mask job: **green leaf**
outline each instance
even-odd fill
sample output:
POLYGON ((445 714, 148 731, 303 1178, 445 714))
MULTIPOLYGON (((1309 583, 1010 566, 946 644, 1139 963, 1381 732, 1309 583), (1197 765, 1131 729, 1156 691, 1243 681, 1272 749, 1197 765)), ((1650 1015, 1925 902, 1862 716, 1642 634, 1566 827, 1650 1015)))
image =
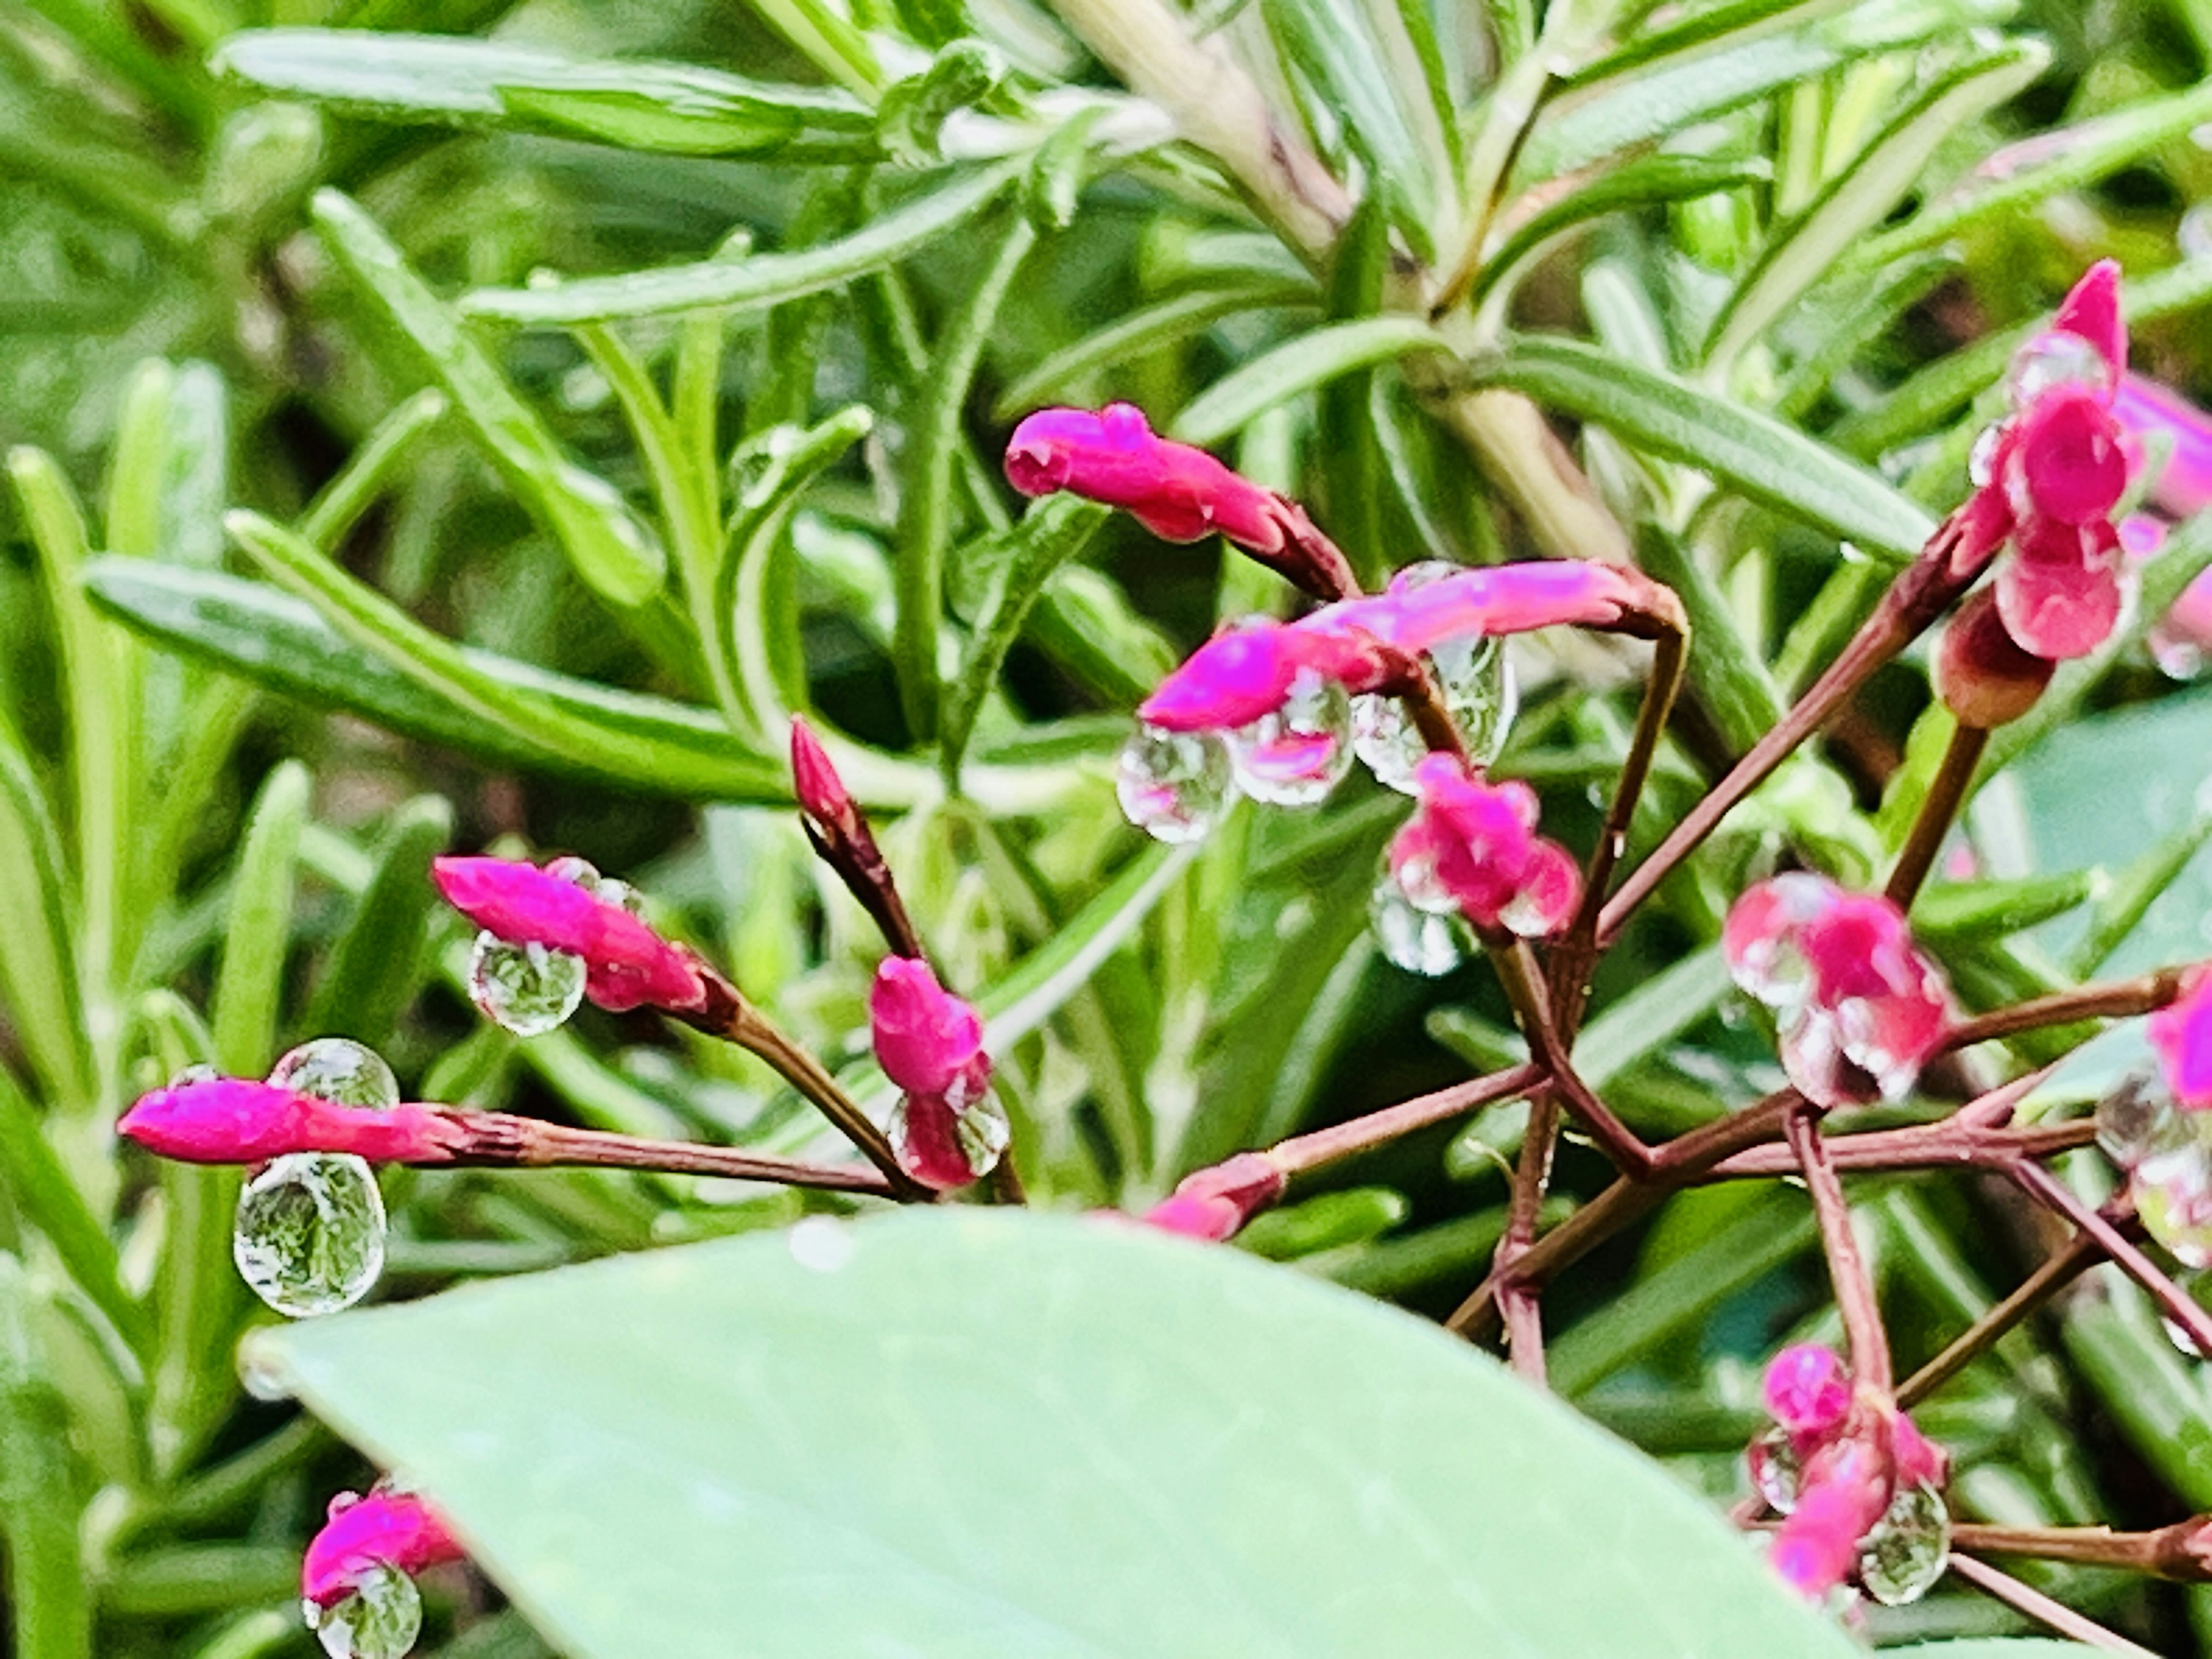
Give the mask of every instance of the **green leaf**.
POLYGON ((0 1188, 21 1215, 46 1237, 70 1277, 132 1348, 143 1355, 151 1335, 148 1314, 121 1285, 116 1246, 43 1132, 37 1113, 9 1071, 0 1066, 0 1188))
POLYGON ((1717 1008, 1733 984, 1717 945, 1694 951, 1644 981, 1612 1004, 1584 1029, 1573 1051, 1577 1072, 1591 1088, 1600 1088, 1649 1054, 1676 1039, 1717 1008))
POLYGON ((316 1035, 346 1036, 373 1045, 386 1038, 393 1024, 422 981, 429 919, 436 913, 436 901, 429 878, 429 860, 449 844, 453 825, 453 808, 442 798, 423 795, 408 802, 392 814, 385 831, 374 873, 330 951, 303 1024, 316 1035))
POLYGON ((1986 880, 1936 884, 1925 890, 1913 902, 1911 917, 1914 932, 1934 939, 1955 940, 2001 937, 2039 925, 2078 907, 2090 897, 2099 883, 2089 870, 2067 873, 2011 880, 1986 880))
POLYGON ((1759 651, 1744 638, 1733 607, 1703 562, 1665 526, 1649 521, 1639 527, 1637 538, 1638 563, 1650 576, 1673 588, 1683 603, 1692 631, 1687 664, 1687 683, 1735 753, 1742 754, 1779 720, 1785 705, 1784 696, 1759 651))
POLYGON ((1910 561, 1936 526, 1931 515, 1872 473, 1794 428, 1666 374, 1626 362, 1585 343, 1546 336, 1516 336, 1498 352, 1469 360, 1466 370, 1475 384, 1508 386, 1547 405, 1603 425, 1632 447, 1705 471, 1751 500, 1857 544, 1870 555, 1898 566, 1910 561))
POLYGON ((1425 321, 1401 316, 1383 316, 1343 322, 1310 330, 1239 368, 1183 408, 1172 423, 1172 436, 1188 444, 1208 446, 1224 441, 1265 412, 1340 377, 1419 351, 1449 352, 1449 347, 1425 321))
POLYGON ((4 987, 11 1027, 51 1097, 80 1110, 90 1109, 98 1096, 97 1071, 85 1018, 73 916, 60 841, 42 789, 14 734, 0 725, 0 867, 12 873, 0 890, 0 985, 4 987))
POLYGON ((2048 48, 2033 40, 2018 40, 1953 68, 1936 79, 1790 224, 1777 231, 1715 320, 1704 355, 1709 365, 1723 370, 1891 211, 1915 185, 1945 139, 1958 128, 2015 94, 2039 74, 2050 60, 2048 48))
POLYGON ((312 780, 304 765, 287 760, 270 771, 249 814, 232 886, 230 915, 210 1016, 218 1066, 230 1076, 259 1077, 272 1063, 295 899, 295 865, 300 834, 308 811, 312 780))
POLYGON ((994 406, 994 419, 1008 421, 1056 397, 1070 396, 1073 386, 1095 372, 1121 369, 1146 355, 1192 337, 1230 317, 1271 308, 1314 306, 1316 298, 1310 283, 1271 280, 1224 287, 1197 287, 1122 315, 1114 322, 1068 344, 1036 364, 1000 393, 994 406))
POLYGON ((430 120, 465 126, 520 126, 594 138, 635 149, 687 155, 779 154, 789 159, 866 160, 876 154, 872 112, 858 99, 834 89, 769 84, 691 65, 629 60, 592 62, 534 48, 465 37, 309 28, 246 30, 228 37, 210 60, 213 70, 280 94, 316 100, 349 114, 395 121, 430 120))
POLYGON ((52 1382, 37 1334, 37 1297, 21 1262, 0 1252, 0 1538, 7 1546, 9 1618, 16 1659, 92 1659, 90 1581, 78 1535, 83 1498, 71 1452, 68 1412, 52 1382))
POLYGON ((984 700, 994 684, 1000 668, 1048 581, 1069 561, 1079 556, 1110 516, 1107 508, 1062 495, 1033 505, 1007 538, 1011 546, 1000 576, 978 617, 957 680, 945 709, 941 741, 945 767, 956 774, 984 700))
POLYGON ((257 1335, 253 1363, 283 1373, 318 1412, 434 1496, 471 1551, 550 1641, 578 1659, 650 1652, 666 1659, 726 1655, 734 1630, 761 1659, 902 1644, 915 1650, 1029 1658, 1503 1651, 1635 1658, 1844 1659, 1849 1640, 1777 1583, 1716 1513, 1647 1461, 1435 1328, 1298 1274, 1168 1237, 1024 1212, 886 1214, 844 1229, 834 1267, 804 1265, 781 1237, 738 1238, 562 1271, 257 1335))
POLYGON ((662 592, 666 562, 660 546, 606 483, 569 460, 544 422, 520 398, 489 356, 407 264, 398 248, 360 205, 336 190, 323 189, 313 197, 312 216, 319 232, 381 321, 407 343, 416 364, 446 392, 502 479, 565 552, 585 584, 608 601, 626 609, 641 605, 662 592))
POLYGON ((1364 1243, 1401 1224, 1411 1208, 1404 1194, 1385 1187, 1362 1187, 1322 1194, 1288 1206, 1262 1212, 1237 1237, 1240 1246, 1270 1260, 1290 1261, 1364 1243))
MULTIPOLYGON (((1952 3, 1950 0, 1875 0, 1875 3, 1820 8, 1837 14, 1747 39, 1706 42, 1688 33, 1668 40, 1666 56, 1644 62, 1621 56, 1595 64, 1535 126, 1514 176, 1532 182, 1560 178, 1616 152, 1669 136, 1796 84, 1810 81, 1865 55, 1963 28, 1978 15, 1990 21, 2010 9, 2002 4, 1952 3)), ((1748 7, 1715 9, 1723 18, 1754 9, 1748 7)))
POLYGON ((1905 1659, 2074 1659, 2099 1650, 2087 1645, 2043 1638, 1994 1638, 1919 1644, 1885 1650, 1905 1659))
POLYGON ((582 278, 521 289, 481 289, 462 297, 464 314, 535 326, 558 325, 712 307, 736 310, 769 306, 840 284, 895 262, 965 223, 992 204, 1018 174, 1026 157, 981 167, 882 214, 849 236, 787 253, 756 255, 741 260, 718 259, 600 278, 582 278))

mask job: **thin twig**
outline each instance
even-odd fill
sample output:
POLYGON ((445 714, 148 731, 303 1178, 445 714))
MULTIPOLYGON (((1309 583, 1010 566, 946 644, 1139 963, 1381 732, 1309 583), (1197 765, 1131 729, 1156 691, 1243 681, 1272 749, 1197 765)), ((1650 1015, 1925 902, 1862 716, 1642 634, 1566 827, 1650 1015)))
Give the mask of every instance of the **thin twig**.
POLYGON ((471 1142, 445 1162, 485 1167, 593 1167, 744 1179, 882 1197, 895 1195, 888 1179, 868 1169, 812 1164, 725 1146, 651 1139, 553 1124, 510 1115, 450 1111, 441 1114, 468 1131, 471 1142))
POLYGON ((1901 910, 1909 911, 1972 785, 1976 768, 1991 735, 1985 727, 1956 725, 1887 884, 1885 896, 1901 910))
POLYGON ((2138 1659, 2157 1659, 2154 1654, 2018 1580, 1970 1556, 1954 1553, 1949 1560, 1949 1570, 1994 1597, 2066 1637, 2101 1650, 2134 1656, 2138 1659))
POLYGON ((2038 1164, 2023 1160, 2008 1166, 2004 1172, 2029 1195, 2064 1217, 2091 1238, 2157 1303, 2161 1312, 2185 1333, 2200 1352, 2212 1353, 2212 1316, 2143 1254, 2110 1219, 2080 1199, 2061 1178, 2038 1164))
POLYGON ((1543 1066, 1552 1084, 1601 1151, 1628 1176, 1640 1179, 1652 1166, 1652 1152, 1594 1093, 1579 1077, 1560 1041, 1544 981, 1527 942, 1510 935, 1495 935, 1484 941, 1534 1059, 1543 1066))
POLYGON ((1266 1155, 1287 1176, 1297 1176, 1343 1158, 1380 1148, 1406 1136, 1528 1091, 1545 1078, 1542 1066, 1527 1062, 1275 1144, 1266 1155))
POLYGON ((1849 1360, 1858 1385, 1887 1396, 1893 1384, 1890 1352, 1873 1285, 1852 1228, 1847 1201, 1823 1136, 1819 1111, 1808 1103, 1792 1111, 1785 1121, 1785 1133, 1812 1200, 1845 1334, 1849 1360))

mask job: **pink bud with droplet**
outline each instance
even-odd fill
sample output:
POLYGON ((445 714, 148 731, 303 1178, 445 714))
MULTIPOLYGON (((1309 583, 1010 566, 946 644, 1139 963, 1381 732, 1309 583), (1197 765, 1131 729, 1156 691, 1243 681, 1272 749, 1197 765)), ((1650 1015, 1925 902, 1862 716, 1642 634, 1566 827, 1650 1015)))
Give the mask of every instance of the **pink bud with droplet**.
POLYGON ((1852 1386, 1849 1370, 1841 1357, 1830 1348, 1818 1344, 1797 1344, 1782 1350, 1769 1364, 1764 1378, 1764 1397, 1768 1412, 1782 1427, 1797 1437, 1826 1435, 1841 1424, 1852 1404, 1852 1386))
POLYGON ((309 1542, 301 1567, 302 1599, 326 1609, 351 1595, 365 1574, 380 1565, 413 1576, 429 1567, 465 1559, 466 1553, 440 1517, 422 1498, 404 1492, 379 1491, 362 1497, 343 1492, 332 1498, 325 1524, 309 1542))
POLYGON ((917 959, 891 956, 880 962, 868 1001, 874 1052, 887 1077, 903 1091, 917 1097, 943 1097, 967 1077, 982 1052, 982 1024, 973 1006, 944 989, 928 963, 917 959))
POLYGON ((1222 1242, 1232 1237, 1255 1214, 1278 1201, 1287 1182, 1283 1171, 1261 1153, 1242 1153, 1185 1177, 1168 1198, 1152 1207, 1141 1218, 1148 1225, 1204 1241, 1222 1242))
POLYGON ((1476 775, 1456 757, 1431 753, 1414 770, 1419 809, 1391 843, 1389 857, 1399 886, 1419 903, 1423 893, 1441 891, 1477 928, 1537 938, 1556 931, 1571 916, 1581 896, 1581 872, 1565 848, 1535 833, 1540 807, 1534 792, 1521 781, 1492 784, 1476 775))
POLYGON ((678 1012, 700 1011, 708 1002, 708 989, 696 958, 621 906, 604 901, 581 884, 525 862, 484 857, 443 857, 432 861, 433 878, 448 902, 477 926, 511 945, 538 945, 580 957, 586 968, 586 994, 594 1004, 617 1012, 647 1006, 678 1012))
POLYGON ((252 1164, 297 1152, 350 1153, 373 1163, 436 1164, 447 1161, 468 1139, 465 1131, 435 1110, 415 1103, 376 1109, 356 1108, 261 1082, 228 1078, 208 1078, 157 1089, 140 1097, 117 1123, 118 1133, 165 1158, 191 1163, 252 1164))

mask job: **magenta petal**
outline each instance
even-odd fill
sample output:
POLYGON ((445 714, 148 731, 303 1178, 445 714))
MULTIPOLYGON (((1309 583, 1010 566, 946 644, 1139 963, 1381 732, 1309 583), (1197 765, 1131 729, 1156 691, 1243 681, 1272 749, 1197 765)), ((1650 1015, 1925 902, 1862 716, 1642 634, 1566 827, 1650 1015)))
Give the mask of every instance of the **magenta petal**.
POLYGON ((1850 1408, 1853 1391, 1848 1367, 1833 1350, 1819 1344, 1798 1344, 1784 1349, 1770 1363, 1764 1378, 1764 1397, 1769 1413, 1781 1426, 1794 1434, 1824 1435, 1841 1425, 1850 1408))
POLYGON ((2063 387, 2046 393, 2020 417, 2016 442, 2007 464, 2019 475, 2025 495, 2037 514, 2075 526, 2107 517, 2125 490, 2129 468, 2121 442, 2123 429, 2096 394, 2079 387, 2063 387))
POLYGON ((971 1184, 979 1173, 972 1165, 959 1133, 957 1112, 942 1094, 909 1093, 903 1097, 904 1133, 898 1139, 898 1160, 903 1171, 916 1182, 939 1192, 954 1191, 971 1184))
POLYGON ((1287 697, 1300 667, 1297 646, 1291 629, 1271 623, 1224 632, 1206 643, 1158 686, 1139 711, 1139 719, 1163 729, 1179 732, 1235 729, 1278 709, 1287 697))
POLYGON ((2053 326, 2085 340, 2098 350, 2116 381, 2126 368, 2127 337, 2119 307, 2120 265, 2115 260, 2106 259, 2093 264, 2061 302, 2053 326))
POLYGON ((438 1113, 412 1103, 383 1109, 358 1109, 296 1093, 264 1082, 213 1077, 152 1091, 137 1101, 117 1123, 118 1133, 164 1158, 191 1163, 251 1164, 295 1152, 350 1153, 373 1162, 445 1163, 467 1139, 464 1130, 438 1113))
POLYGON ((465 1552, 441 1520, 420 1498, 399 1492, 374 1492, 357 1500, 344 1493, 332 1502, 327 1521, 308 1545, 302 1565, 301 1593, 305 1600, 324 1608, 333 1606, 352 1593, 363 1574, 376 1565, 391 1567, 411 1576, 434 1565, 465 1559, 465 1552))
POLYGON ((2172 439, 2170 453, 2150 491, 2150 504, 2173 518, 2186 518, 2212 504, 2212 415, 2156 382, 2131 373, 2122 380, 2112 411, 2128 429, 2143 440, 2160 433, 2172 439))
POLYGON ((2024 651, 2057 661, 2087 655, 2105 641, 2118 622, 2123 597, 2119 578, 2108 562, 2093 551, 2100 527, 2117 543, 2117 533, 2108 526, 2091 525, 2077 532, 2064 526, 2037 526, 2034 544, 2045 555, 2032 556, 2025 538, 2019 553, 1998 570, 1996 585, 1998 610, 2006 629, 2024 651), (2063 548, 2069 538, 2083 549, 2079 557, 2048 556, 2050 551, 2063 548))
POLYGON ((433 878, 450 903, 480 927, 512 944, 538 944, 582 957, 587 968, 586 992, 596 1004, 617 1012, 648 1006, 681 1012, 703 1008, 708 998, 705 982, 690 953, 659 936, 646 922, 616 904, 605 902, 576 883, 521 861, 482 857, 447 857, 433 860, 433 878))
POLYGON ((1888 1492, 1870 1450, 1854 1441, 1844 1441, 1824 1449, 1808 1462, 1796 1504, 1777 1533, 1769 1559, 1784 1580, 1809 1599, 1819 1600, 1845 1580, 1856 1567, 1858 1541, 1879 1522, 1887 1505, 1888 1492))
POLYGON ((1499 635, 1563 624, 1603 625, 1615 622, 1638 600, 1638 591, 1624 573, 1600 561, 1537 561, 1474 569, 1414 587, 1395 584, 1376 606, 1370 629, 1404 650, 1425 650, 1450 640, 1499 635))
POLYGON ((1547 937, 1561 930, 1573 916, 1581 896, 1582 879, 1579 866, 1565 848, 1549 841, 1535 839, 1531 845, 1518 890, 1500 913, 1500 920, 1516 934, 1528 938, 1547 937))
POLYGON ((916 959, 892 957, 880 963, 868 1002, 874 1052, 888 1079, 912 1096, 943 1097, 976 1060, 981 1050, 982 1030, 980 1018, 969 1005, 944 990, 928 963, 916 959))
POLYGON ((1188 1194, 1178 1192, 1147 1211, 1141 1218, 1146 1225, 1206 1242, 1224 1242, 1235 1236, 1246 1218, 1237 1205, 1225 1197, 1200 1194, 1188 1194))
POLYGON ((2186 1109, 2199 1110, 2212 1107, 2212 972, 2200 966, 2185 976, 2181 994, 2173 1002, 2154 1012, 2148 1022, 2148 1036, 2160 1060, 2164 1079, 2179 1104, 2186 1109))

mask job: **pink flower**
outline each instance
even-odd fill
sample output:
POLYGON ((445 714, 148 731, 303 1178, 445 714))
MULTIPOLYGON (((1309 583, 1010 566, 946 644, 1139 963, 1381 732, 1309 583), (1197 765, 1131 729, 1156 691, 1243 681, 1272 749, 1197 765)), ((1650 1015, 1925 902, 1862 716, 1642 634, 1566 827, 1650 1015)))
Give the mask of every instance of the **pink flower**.
POLYGON ((371 1567, 384 1565, 413 1576, 428 1567, 465 1559, 465 1552, 440 1518, 421 1498, 404 1492, 379 1490, 366 1496, 341 1492, 331 1501, 326 1522, 308 1545, 302 1565, 301 1593, 305 1601, 327 1609, 347 1598, 371 1567))
POLYGON ((617 1012, 647 1006, 678 1012, 701 1011, 708 1001, 708 987, 696 960, 688 951, 659 937, 642 919, 555 872, 518 861, 482 857, 442 857, 433 861, 433 877, 446 899, 477 927, 513 945, 542 945, 582 957, 586 968, 586 994, 594 1004, 617 1012))
POLYGON ((2115 409, 2118 389, 2125 370, 2125 335, 2118 307, 2118 265, 2103 260, 2087 272, 2062 304, 2052 330, 2031 340, 2015 358, 2013 369, 2014 414, 1984 437, 1988 453, 1977 455, 1976 494, 1954 519, 1965 559, 1978 562, 2009 538, 2015 556, 1999 567, 1996 580, 1997 611, 2006 629, 2023 652, 2056 661, 2086 655, 2108 637, 2121 611, 2126 571, 2112 514, 2124 491, 2136 446, 2115 409))
POLYGON ((2212 1109, 2212 969, 2199 965, 2184 976, 2180 994, 2172 1002, 2152 1014, 2147 1024, 2149 1040, 2159 1055, 2165 1079, 2179 1107, 2191 1111, 2212 1109))
POLYGON ((294 1152, 352 1153, 373 1163, 436 1164, 448 1161, 469 1139, 460 1127, 434 1109, 411 1103, 379 1109, 356 1108, 289 1091, 270 1084, 229 1078, 212 1078, 159 1088, 142 1097, 120 1119, 117 1132, 162 1157, 198 1164, 257 1164, 294 1152))
POLYGON ((827 753, 804 719, 795 716, 791 720, 790 747, 795 797, 803 812, 821 825, 845 828, 855 821, 856 807, 827 753))
POLYGON ((1456 575, 1413 585, 1395 579, 1385 594, 1366 603, 1375 614, 1361 623, 1382 638, 1408 651, 1423 651, 1449 641, 1481 636, 1493 637, 1562 625, 1611 628, 1635 611, 1674 609, 1673 596, 1634 572, 1599 561, 1561 559, 1470 568, 1456 575))
POLYGON ((1781 1426, 1795 1436, 1825 1436, 1840 1425, 1850 1408, 1853 1388, 1849 1370, 1841 1357, 1826 1346, 1801 1343, 1782 1350, 1770 1364, 1764 1378, 1764 1399, 1769 1413, 1781 1426))
POLYGON ((1432 753, 1415 770, 1420 807, 1390 844, 1389 860, 1401 888, 1416 905, 1425 908, 1455 905, 1480 930, 1537 937, 1554 932, 1571 917, 1580 898, 1580 872, 1565 849, 1534 833, 1539 818, 1538 798, 1524 782, 1491 785, 1473 775, 1455 757, 1432 753))
POLYGON ((944 990, 927 962, 892 956, 879 963, 869 1003, 874 1052, 888 1079, 912 1096, 942 1097, 982 1060, 987 1082, 988 1061, 982 1055, 982 1026, 979 1016, 969 1004, 944 990))
POLYGON ((1155 534, 1172 542, 1193 542, 1218 532, 1317 599, 1332 599, 1358 591, 1347 561, 1296 503, 1238 475, 1205 451, 1158 437, 1135 406, 1116 403, 1097 411, 1058 407, 1035 411, 1018 424, 1004 457, 1007 480, 1023 495, 1037 497, 1063 489, 1129 512, 1155 534))
MULTIPOLYGON (((1313 672, 1340 683, 1352 695, 1383 689, 1406 677, 1408 659, 1364 632, 1343 626, 1324 629, 1301 623, 1287 625, 1257 617, 1224 627, 1159 684, 1139 711, 1140 720, 1163 729, 1181 732, 1236 729, 1281 708, 1302 672, 1313 672)), ((1328 608, 1339 612, 1372 602, 1358 601, 1328 608)))
POLYGON ((1856 1438, 1844 1438, 1820 1449, 1807 1462, 1796 1503, 1776 1534, 1769 1559, 1784 1579, 1808 1598, 1817 1601, 1850 1577, 1856 1565, 1859 1541, 1881 1521, 1888 1506, 1891 1490, 1872 1448, 1856 1438))
POLYGON ((1847 893, 1823 877, 1800 872, 1757 884, 1737 898, 1723 928, 1723 950, 1736 984, 1776 1012, 1784 1070, 1808 1099, 1826 1108, 1881 1097, 1899 1099, 1911 1087, 1922 1066, 1941 1045, 1949 1016, 1945 981, 1915 945, 1902 913, 1885 897, 1847 893))
POLYGON ((1286 1186, 1284 1172, 1261 1153, 1242 1153, 1185 1177, 1170 1196, 1142 1216, 1145 1224, 1204 1241, 1222 1242, 1232 1237, 1255 1214, 1276 1202, 1286 1186))

